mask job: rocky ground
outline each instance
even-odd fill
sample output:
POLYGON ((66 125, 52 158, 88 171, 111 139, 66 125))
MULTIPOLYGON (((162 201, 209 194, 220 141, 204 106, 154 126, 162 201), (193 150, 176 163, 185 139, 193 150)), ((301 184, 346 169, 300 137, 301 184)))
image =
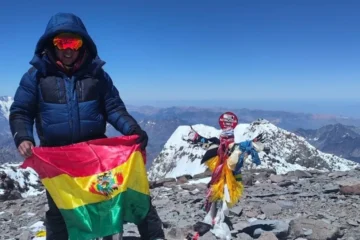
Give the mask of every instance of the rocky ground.
MULTIPOLYGON (((360 169, 351 171, 327 173, 296 171, 281 175, 277 175, 271 171, 260 171, 244 174, 245 193, 240 202, 230 210, 230 218, 232 225, 233 239, 248 240, 252 239, 267 240, 306 240, 360 240, 360 169)), ((206 188, 206 184, 198 180, 207 174, 205 174, 194 177, 186 176, 175 179, 166 179, 151 183, 153 201, 164 224, 167 239, 185 239, 188 233, 194 233, 194 225, 198 222, 203 220, 205 213, 202 209, 206 188)), ((34 234, 43 228, 42 223, 47 206, 45 196, 41 195, 22 199, 13 199, 0 202, 0 239, 16 239, 27 240, 32 238, 34 234)), ((133 224, 126 225, 125 239, 138 239, 137 229, 133 224)), ((210 231, 199 238, 209 240, 216 239, 214 234, 210 231)))

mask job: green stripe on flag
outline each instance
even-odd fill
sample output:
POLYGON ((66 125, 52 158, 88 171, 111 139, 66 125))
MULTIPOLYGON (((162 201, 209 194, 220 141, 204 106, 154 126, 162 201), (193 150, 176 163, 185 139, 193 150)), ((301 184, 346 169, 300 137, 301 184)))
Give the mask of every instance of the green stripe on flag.
POLYGON ((60 209, 61 212, 65 220, 70 240, 87 240, 111 235, 122 232, 124 222, 128 222, 138 224, 144 219, 148 212, 150 207, 150 196, 130 189, 127 189, 126 191, 119 194, 113 198, 102 202, 86 205, 73 209, 60 209))

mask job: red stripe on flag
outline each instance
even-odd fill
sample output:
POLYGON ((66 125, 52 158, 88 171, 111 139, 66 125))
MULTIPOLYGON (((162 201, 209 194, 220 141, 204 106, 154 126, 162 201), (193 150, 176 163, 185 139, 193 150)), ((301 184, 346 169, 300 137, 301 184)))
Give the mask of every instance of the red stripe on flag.
MULTIPOLYGON (((112 169, 126 162, 132 153, 136 151, 140 151, 140 145, 135 142, 138 137, 136 134, 131 136, 123 136, 119 137, 98 139, 61 147, 37 147, 33 148, 33 153, 31 157, 27 158, 21 166, 23 168, 29 167, 34 169, 41 179, 44 178, 51 178, 62 174, 66 174, 72 177, 82 177, 92 175, 112 169)), ((145 162, 145 154, 143 151, 143 157, 145 162)))

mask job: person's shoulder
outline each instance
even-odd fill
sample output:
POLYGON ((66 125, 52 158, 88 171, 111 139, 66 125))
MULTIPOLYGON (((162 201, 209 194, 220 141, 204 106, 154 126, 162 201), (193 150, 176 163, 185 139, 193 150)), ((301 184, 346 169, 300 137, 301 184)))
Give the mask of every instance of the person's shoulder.
POLYGON ((109 75, 105 69, 102 67, 105 65, 105 61, 101 60, 99 56, 97 56, 92 60, 91 65, 89 68, 90 71, 93 76, 101 79, 105 79, 110 76, 109 75))
POLYGON ((22 78, 22 82, 29 82, 36 83, 38 79, 38 69, 36 69, 36 68, 32 66, 33 67, 31 67, 24 73, 22 78))
POLYGON ((109 82, 107 81, 111 80, 110 74, 104 69, 102 67, 98 69, 97 70, 97 71, 95 75, 100 81, 105 82, 109 82))
POLYGON ((38 70, 33 66, 31 66, 24 74, 24 75, 33 76, 37 75, 38 70))
POLYGON ((36 73, 37 69, 33 66, 31 66, 27 71, 27 73, 31 75, 32 74, 36 73))

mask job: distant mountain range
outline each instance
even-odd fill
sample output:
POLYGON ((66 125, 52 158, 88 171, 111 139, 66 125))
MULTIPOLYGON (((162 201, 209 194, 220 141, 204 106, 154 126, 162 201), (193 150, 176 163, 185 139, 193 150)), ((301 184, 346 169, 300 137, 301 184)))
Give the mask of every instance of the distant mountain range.
MULTIPOLYGON (((221 114, 226 111, 233 111, 239 118, 240 123, 249 123, 257 119, 262 118, 266 119, 271 123, 281 128, 291 131, 295 131, 299 129, 306 129, 315 130, 330 124, 337 124, 350 125, 360 127, 360 119, 342 117, 327 115, 318 115, 302 113, 293 113, 282 111, 273 111, 242 109, 211 108, 189 107, 178 107, 160 108, 149 106, 127 106, 128 110, 148 133, 149 137, 149 144, 147 150, 147 167, 151 165, 152 160, 156 158, 169 138, 179 125, 187 125, 202 124, 218 128, 218 119, 221 114)), ((18 162, 23 160, 16 151, 10 131, 8 121, 9 109, 13 101, 12 97, 5 96, 0 98, 0 164, 6 162, 18 162)), ((120 135, 111 125, 108 125, 107 133, 108 137, 120 135)), ((34 132, 36 137, 36 130, 34 132)))
POLYGON ((5 96, 1 96, 3 97, 0 97, 0 165, 1 163, 12 162, 18 162, 22 160, 22 158, 18 153, 14 145, 14 142, 10 131, 8 118, 9 120, 9 112, 11 105, 13 101, 12 97, 5 96))
POLYGON ((327 125, 318 129, 304 129, 300 128, 294 132, 299 135, 304 137, 307 141, 320 150, 324 152, 331 153, 341 157, 355 161, 360 163, 360 127, 349 126, 340 124, 334 124, 330 125, 327 125))

